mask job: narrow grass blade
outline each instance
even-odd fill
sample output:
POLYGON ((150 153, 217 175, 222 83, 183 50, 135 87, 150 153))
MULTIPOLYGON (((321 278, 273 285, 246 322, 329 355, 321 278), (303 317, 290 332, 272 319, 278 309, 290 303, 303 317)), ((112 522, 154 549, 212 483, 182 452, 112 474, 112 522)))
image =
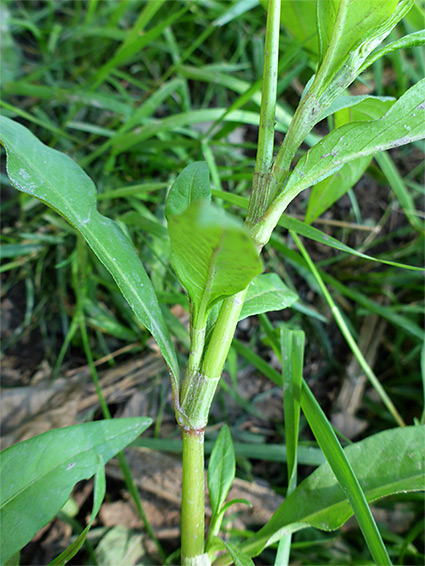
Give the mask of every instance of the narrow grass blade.
POLYGON ((363 370, 384 404, 399 426, 405 426, 405 423, 392 402, 383 388, 375 374, 367 362, 355 341, 340 312, 327 289, 319 272, 297 234, 291 231, 291 234, 295 242, 319 285, 322 292, 340 329, 357 360, 360 366, 363 370))
MULTIPOLYGON (((283 395, 284 409, 285 439, 287 451, 287 468, 288 482, 287 497, 295 490, 297 481, 297 458, 300 412, 300 402, 304 355, 305 334, 301 331, 293 331, 284 327, 281 331, 280 338, 282 362, 283 395)), ((289 562, 292 534, 288 533, 280 539, 274 566, 288 566, 289 562)))
POLYGON ((296 483, 296 469, 299 427, 300 413, 300 400, 303 366, 305 334, 301 331, 293 331, 286 328, 281 329, 280 339, 282 362, 283 396, 284 403, 285 435, 287 454, 288 483, 289 485, 288 492, 292 491, 296 483))
POLYGON ((307 385, 303 381, 301 395, 301 406, 304 414, 334 474, 349 500, 366 542, 374 560, 377 565, 390 565, 391 561, 384 545, 380 534, 370 510, 363 491, 343 450, 340 445, 332 427, 307 385))
POLYGON ((399 172, 395 166, 390 156, 386 151, 376 154, 375 159, 386 177, 404 212, 408 220, 413 227, 420 232, 424 233, 424 225, 417 214, 413 200, 399 172))
MULTIPOLYGON (((298 234, 333 248, 356 256, 367 260, 382 263, 396 267, 418 271, 424 270, 419 267, 404 264, 381 258, 376 258, 358 251, 350 247, 334 238, 307 224, 295 218, 283 214, 280 218, 278 225, 288 230, 293 230, 298 234)), ((244 209, 248 209, 248 199, 246 198, 223 191, 212 189, 212 195, 225 201, 240 207, 244 209)))

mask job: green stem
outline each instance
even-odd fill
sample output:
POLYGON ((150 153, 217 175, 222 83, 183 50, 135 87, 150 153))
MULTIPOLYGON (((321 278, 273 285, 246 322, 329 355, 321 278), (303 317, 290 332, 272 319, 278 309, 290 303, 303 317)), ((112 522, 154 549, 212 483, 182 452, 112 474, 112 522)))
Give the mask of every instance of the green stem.
POLYGON ((256 160, 253 182, 253 186, 246 220, 248 224, 253 225, 259 220, 271 202, 269 193, 270 181, 270 170, 273 158, 274 144, 274 127, 276 103, 277 77, 278 66, 280 22, 281 0, 269 0, 268 6, 264 58, 260 119, 256 160))
POLYGON ((183 566, 206 566, 210 564, 208 555, 204 553, 204 441, 204 431, 183 430, 183 472, 181 518, 181 557, 183 566))
MULTIPOLYGON (((183 434, 183 470, 181 538, 182 542, 182 564, 186 566, 205 565, 209 564, 208 554, 204 554, 204 476, 203 431, 207 423, 210 408, 238 322, 247 291, 246 289, 224 300, 201 366, 199 367, 204 347, 204 335, 198 334, 192 329, 192 345, 185 379, 180 396, 180 414, 185 423, 180 422, 183 434)), ((269 205, 268 192, 268 178, 273 156, 274 128, 279 37, 280 0, 269 0, 263 76, 263 86, 258 146, 252 193, 250 201, 251 220, 246 221, 252 226, 259 213, 263 214, 269 205)), ((258 245, 259 254, 263 246, 258 245)))
POLYGON ((191 338, 189 358, 180 394, 180 406, 182 407, 187 403, 187 398, 194 386, 194 382, 197 378, 199 372, 205 341, 205 325, 200 328, 195 325, 191 330, 191 338))
POLYGON ((215 379, 220 378, 224 365, 236 328, 248 288, 224 300, 211 337, 202 367, 202 371, 205 376, 210 379, 215 379))
POLYGON ((279 45, 280 5, 280 0, 269 0, 267 15, 264 61, 260 115, 260 126, 259 131, 255 170, 257 172, 267 172, 272 162, 274 143, 274 126, 276 102, 277 76, 279 45))

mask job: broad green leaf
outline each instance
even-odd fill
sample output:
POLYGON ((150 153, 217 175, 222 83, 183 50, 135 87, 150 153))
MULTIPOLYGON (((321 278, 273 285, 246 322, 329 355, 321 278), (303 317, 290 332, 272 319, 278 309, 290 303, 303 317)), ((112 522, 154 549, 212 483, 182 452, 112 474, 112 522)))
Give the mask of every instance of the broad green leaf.
MULTIPOLYGON (((293 152, 299 147, 304 138, 336 99, 356 78, 362 65, 368 56, 383 40, 413 5, 414 0, 387 0, 383 2, 379 0, 330 0, 317 2, 317 26, 319 41, 319 65, 311 85, 295 115, 295 120, 288 143, 293 152)), ((276 163, 280 166, 283 153, 277 155, 276 163)))
POLYGON ((215 303, 244 289, 254 277, 262 271, 262 264, 253 241, 247 230, 240 221, 214 206, 204 201, 196 201, 181 215, 171 216, 168 223, 172 254, 172 263, 181 282, 186 289, 194 305, 194 318, 200 327, 204 326, 209 311, 215 303))
POLYGON ((230 431, 227 425, 223 425, 213 447, 210 459, 207 476, 208 480, 208 487, 213 518, 219 513, 224 503, 235 476, 235 456, 230 431))
POLYGON ((84 543, 91 526, 99 511, 105 495, 106 489, 105 466, 102 456, 97 455, 98 465, 94 479, 94 486, 93 507, 91 517, 89 523, 72 544, 49 564, 49 566, 63 566, 76 555, 84 543))
POLYGON ((346 164, 338 171, 329 177, 316 184, 312 189, 309 199, 305 219, 306 224, 310 224, 326 211, 352 187, 358 182, 365 172, 371 161, 372 157, 366 156, 355 160, 346 164))
POLYGON ((359 112, 367 117, 376 119, 381 117, 389 110, 396 100, 394 97, 382 97, 367 95, 352 96, 350 95, 342 95, 335 99, 335 100, 327 110, 321 115, 321 119, 324 119, 341 110, 350 108, 350 121, 356 121, 359 112), (358 113, 353 115, 353 111, 358 113))
POLYGON ((425 78, 407 91, 390 109, 383 117, 377 120, 349 123, 331 132, 301 158, 290 177, 284 190, 272 206, 276 206, 276 214, 279 209, 283 210, 294 197, 307 187, 314 185, 340 169, 344 164, 361 157, 371 155, 380 151, 400 146, 425 137, 425 106, 423 94, 425 87, 425 78))
POLYGON ((276 273, 268 273, 266 274, 261 274, 254 278, 249 285, 247 295, 241 313, 239 320, 255 315, 271 311, 278 311, 291 306, 298 299, 298 295, 287 287, 276 273))
POLYGON ((6 560, 30 541, 32 537, 58 513, 68 499, 75 484, 94 475, 98 467, 98 454, 106 462, 140 435, 151 423, 152 419, 143 417, 99 421, 52 430, 12 446, 1 453, 0 458, 1 485, 0 496, 0 539, 1 561, 6 560))
POLYGON ((317 2, 317 25, 319 41, 320 62, 313 89, 316 96, 323 97, 329 101, 334 98, 355 79, 362 64, 367 57, 384 39, 413 4, 415 0, 387 0, 383 2, 379 0, 328 0, 324 2, 317 2))
MULTIPOLYGON (((363 175, 370 163, 372 156, 364 156, 347 163, 337 172, 316 184, 313 188, 310 195, 305 219, 306 223, 311 223, 349 190, 363 175)), ((336 112, 335 117, 335 124, 338 128, 346 123, 381 118, 394 103, 394 99, 387 97, 357 96, 359 97, 340 96, 326 113, 336 112)))
POLYGON ((166 201, 165 210, 165 214, 167 219, 174 215, 182 214, 190 205, 193 201, 203 200, 210 202, 211 198, 210 185, 208 167, 206 162, 194 162, 187 166, 178 176, 171 188, 166 201))
MULTIPOLYGON (((369 502, 394 494, 425 489, 425 458, 424 454, 425 426, 388 429, 345 448, 344 452, 358 479, 369 502)), ((253 541, 243 546, 244 550, 252 556, 259 554, 263 548, 278 540, 285 534, 298 531, 310 526, 327 531, 335 530, 341 527, 353 513, 351 506, 327 462, 317 469, 290 494, 277 510, 269 521, 254 537, 253 541)))
POLYGON ((4 117, 0 117, 0 140, 7 153, 7 171, 12 184, 19 190, 37 198, 52 208, 70 222, 84 237, 92 249, 114 278, 118 286, 138 318, 152 333, 173 375, 173 387, 177 387, 179 372, 175 351, 151 282, 131 242, 123 233, 116 222, 100 214, 96 207, 96 190, 92 181, 80 167, 69 157, 43 144, 25 127, 4 117))
MULTIPOLYGON (((247 294, 239 317, 239 321, 251 316, 272 311, 279 311, 292 306, 299 298, 297 294, 286 286, 276 273, 259 274, 252 280, 248 288, 247 294)), ((208 321, 207 330, 207 334, 216 322, 220 309, 220 305, 216 304, 211 310, 208 321)))

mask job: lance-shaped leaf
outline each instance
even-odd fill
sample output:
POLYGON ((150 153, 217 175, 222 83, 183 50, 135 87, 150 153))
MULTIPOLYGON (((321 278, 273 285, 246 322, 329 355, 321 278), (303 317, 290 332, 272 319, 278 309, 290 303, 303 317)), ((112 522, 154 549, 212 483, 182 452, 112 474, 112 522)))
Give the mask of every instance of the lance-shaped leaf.
POLYGON ((425 44, 425 30, 419 30, 419 31, 406 35, 374 52, 368 57, 359 70, 360 74, 363 71, 377 60, 382 57, 400 49, 412 48, 421 46, 425 44))
POLYGON ((247 295, 245 299, 239 320, 258 314, 273 311, 278 311, 291 306, 298 299, 298 295, 293 291, 287 287, 276 273, 261 274, 254 278, 249 285, 247 295))
POLYGON ((413 4, 414 0, 362 0, 328 0, 324 2, 317 2, 317 24, 320 56, 319 69, 312 87, 316 96, 328 99, 334 98, 355 79, 362 64, 368 56, 384 39, 413 4))
POLYGON ((95 474, 98 468, 98 454, 106 462, 141 434, 151 423, 153 419, 140 417, 99 421, 52 430, 12 446, 1 453, 0 458, 1 483, 0 498, 0 546, 2 563, 30 541, 37 531, 56 515, 66 502, 75 484, 83 479, 88 479, 95 474))
MULTIPOLYGON (((305 219, 306 223, 311 223, 349 190, 363 175, 373 157, 368 155, 356 159, 347 163, 337 172, 316 184, 313 188, 310 195, 305 219)), ((346 123, 381 118, 394 103, 394 99, 387 97, 359 96, 341 96, 331 105, 326 114, 336 108, 335 121, 335 127, 340 127, 346 123)))
POLYGON ((208 468, 208 487, 213 519, 219 513, 225 501, 231 486, 235 477, 235 457, 233 445, 229 428, 224 424, 216 440, 212 451, 208 468))
POLYGON ((209 310, 215 303, 244 289, 254 277, 262 271, 262 264, 253 241, 245 226, 237 219, 205 201, 195 201, 184 213, 170 217, 168 225, 172 254, 172 263, 182 284, 186 289, 193 303, 194 309, 194 319, 200 327, 204 327, 209 310))
MULTIPOLYGON (((356 475, 369 502, 394 494, 425 489, 425 458, 424 454, 425 426, 414 426, 388 430, 346 447, 344 451, 356 475)), ((280 539, 283 535, 303 529, 310 526, 327 531, 335 530, 341 527, 353 513, 352 509, 342 489, 336 479, 327 461, 317 469, 290 494, 277 510, 269 521, 254 537, 252 541, 242 545, 242 549, 250 555, 255 557, 265 547, 280 539)), ((216 564, 228 564, 228 560, 218 560, 216 564)))
MULTIPOLYGON (((387 0, 383 2, 379 0, 330 0, 317 2, 317 25, 319 41, 319 63, 317 71, 295 115, 295 122, 285 145, 291 147, 291 151, 295 151, 312 128, 323 116, 330 106, 357 77, 363 64, 370 54, 384 39, 413 4, 415 0, 387 0)), ((283 165, 281 161, 284 157, 284 152, 279 152, 276 161, 277 170, 283 165)))
POLYGON ((7 172, 12 184, 19 190, 37 198, 52 208, 70 222, 84 237, 97 256, 109 271, 138 318, 152 333, 173 375, 173 387, 177 387, 179 372, 176 354, 155 293, 150 280, 131 242, 114 221, 100 214, 96 207, 96 190, 92 181, 80 167, 68 156, 48 147, 38 140, 31 132, 21 125, 4 117, 0 117, 0 140, 7 153, 7 172))
POLYGON ((178 176, 171 188, 166 201, 165 212, 167 220, 173 215, 177 215, 182 213, 189 207, 192 202, 199 200, 211 201, 211 196, 208 167, 206 162, 195 162, 188 165, 178 176))
POLYGON ((344 164, 364 156, 372 155, 377 152, 406 144, 425 137, 425 106, 423 94, 425 87, 425 78, 407 91, 390 109, 383 117, 378 120, 348 123, 333 131, 311 149, 298 163, 290 177, 284 190, 272 206, 275 214, 279 216, 296 195, 306 188, 315 184, 339 170, 344 164))

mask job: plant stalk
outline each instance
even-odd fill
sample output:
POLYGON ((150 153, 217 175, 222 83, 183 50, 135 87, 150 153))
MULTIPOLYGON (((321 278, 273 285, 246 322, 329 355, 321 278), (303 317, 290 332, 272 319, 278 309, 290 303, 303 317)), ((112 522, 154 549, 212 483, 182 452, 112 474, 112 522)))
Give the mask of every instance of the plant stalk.
MULTIPOLYGON (((220 379, 247 292, 247 288, 235 295, 224 300, 200 368, 201 356, 200 352, 204 337, 196 344, 198 336, 191 334, 193 344, 184 385, 180 397, 181 403, 180 407, 186 426, 182 426, 183 440, 183 471, 181 537, 182 543, 182 566, 206 566, 210 564, 209 554, 204 553, 204 456, 203 451, 204 431, 213 397, 220 379)), ((269 0, 268 6, 264 61, 262 98, 257 155, 247 224, 253 226, 255 222, 266 210, 269 204, 268 184, 274 149, 274 124, 275 116, 280 14, 281 0, 269 0)), ((254 237, 259 254, 263 246, 254 237)))
POLYGON ((264 213, 270 204, 270 171, 273 159, 277 81, 279 46, 281 0, 269 0, 267 14, 267 18, 264 59, 259 131, 255 168, 253 179, 253 184, 246 222, 250 225, 255 224, 264 213))
POLYGON ((209 566, 210 562, 207 554, 204 554, 204 442, 204 431, 188 430, 182 429, 183 435, 183 472, 181 518, 181 537, 182 543, 181 550, 182 566, 209 566))

